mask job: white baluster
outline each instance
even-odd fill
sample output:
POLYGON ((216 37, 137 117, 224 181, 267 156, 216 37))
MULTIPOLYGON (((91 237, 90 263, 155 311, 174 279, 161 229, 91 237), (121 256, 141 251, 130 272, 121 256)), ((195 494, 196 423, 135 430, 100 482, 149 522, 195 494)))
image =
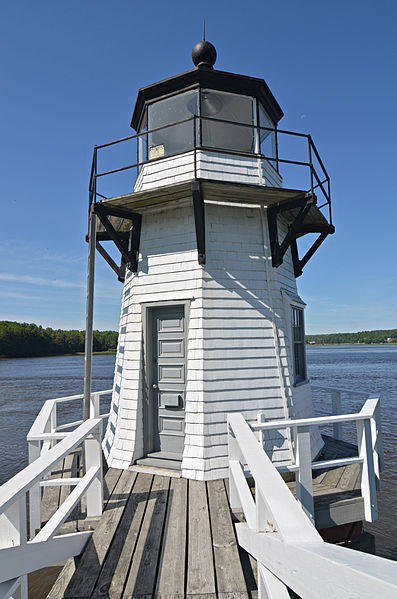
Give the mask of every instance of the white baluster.
MULTIPOLYGON (((231 509, 242 510, 241 502, 238 491, 237 486, 230 468, 229 469, 229 501, 231 509)), ((238 443, 231 428, 228 423, 228 451, 229 461, 239 461, 241 457, 241 452, 238 446, 238 443)))
POLYGON ((97 418, 99 417, 100 409, 100 397, 99 393, 93 393, 92 395, 91 393, 90 404, 90 418, 97 418))
POLYGON ((296 473, 296 494, 297 498, 305 512, 314 524, 314 504, 313 499, 312 476, 311 444, 310 437, 310 426, 303 426, 298 428, 295 441, 296 450, 296 463, 298 467, 298 471, 296 473))
MULTIPOLYGON (((29 538, 33 539, 37 530, 39 530, 41 526, 41 489, 38 482, 29 489, 29 538)), ((29 465, 31 463, 40 457, 40 441, 29 441, 28 445, 29 465)))
POLYGON ((92 467, 98 467, 98 473, 88 489, 86 494, 87 502, 87 517, 98 516, 102 514, 103 506, 103 484, 102 461, 102 449, 101 445, 102 429, 102 422, 100 422, 97 427, 90 436, 86 439, 84 444, 85 462, 85 473, 92 467))
POLYGON ((364 501, 364 516, 366 521, 371 522, 377 519, 378 515, 376 489, 375 477, 374 460, 372 441, 371 426, 370 418, 356 421, 359 456, 363 461, 361 465, 361 491, 364 501))

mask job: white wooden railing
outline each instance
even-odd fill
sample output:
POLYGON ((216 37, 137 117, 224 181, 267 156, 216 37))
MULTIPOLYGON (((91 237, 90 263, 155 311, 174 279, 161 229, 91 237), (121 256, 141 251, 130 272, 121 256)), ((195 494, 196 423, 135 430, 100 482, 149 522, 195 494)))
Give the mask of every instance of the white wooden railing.
MULTIPOLYGON (((304 599, 333 599, 337 598, 362 599, 371 599, 378 597, 393 599, 397 596, 397 563, 392 561, 324 542, 300 504, 295 499, 259 442, 255 433, 240 413, 228 415, 230 502, 232 510, 243 510, 246 522, 235 524, 239 544, 258 561, 258 587, 260 599, 289 599, 288 587, 304 599), (245 474, 246 466, 254 480, 255 498, 251 492, 245 474)), ((361 439, 367 455, 372 454, 369 442, 370 428, 366 423, 373 413, 374 400, 368 399, 358 418, 359 428, 362 432, 361 439)), ((303 428, 307 440, 307 422, 295 421, 295 425, 303 428)), ((357 422, 357 414, 352 415, 357 422)))
MULTIPOLYGON (((70 435, 71 430, 82 424, 82 419, 66 423, 61 425, 57 424, 58 417, 57 408, 62 404, 73 402, 78 402, 82 404, 83 398, 83 394, 69 396, 46 400, 27 435, 29 464, 36 460, 50 449, 60 440, 65 438, 70 435)), ((41 497, 42 493, 39 483, 30 489, 29 494, 29 515, 30 527, 29 527, 31 538, 36 530, 41 526, 41 497)), ((99 418, 103 419, 109 416, 110 413, 100 414, 100 399, 112 392, 112 390, 104 390, 91 393, 90 410, 90 418, 99 418)), ((60 478, 57 484, 64 484, 60 478)), ((52 478, 50 482, 44 484, 54 484, 52 478)), ((79 408, 81 413, 83 408, 79 408)))
MULTIPOLYGON (((299 419, 264 421, 263 414, 258 414, 258 423, 251 426, 252 430, 259 432, 259 441, 263 445, 263 435, 266 431, 291 429, 292 434, 294 454, 294 460, 291 464, 276 466, 277 470, 284 472, 294 472, 296 479, 296 495, 304 510, 314 523, 314 508, 312 478, 312 470, 343 466, 358 463, 361 469, 361 492, 364 502, 364 515, 366 521, 373 522, 378 516, 376 491, 379 487, 380 473, 383 461, 380 420, 379 398, 370 395, 358 413, 342 414, 299 419), (354 423, 356 427, 358 451, 357 457, 352 457, 329 460, 312 461, 310 428, 331 424, 335 427, 348 422, 354 423)), ((339 438, 342 430, 338 428, 339 438)), ((332 391, 337 392, 333 387, 332 391)))
POLYGON ((60 403, 82 400, 83 395, 71 396, 47 400, 43 405, 27 436, 29 448, 29 465, 0 487, 0 599, 28 599, 27 579, 28 573, 80 554, 92 532, 79 532, 59 535, 55 535, 71 512, 84 496, 86 497, 86 512, 88 517, 101 516, 103 507, 102 452, 101 444, 102 436, 102 420, 109 414, 100 414, 99 403, 101 397, 112 392, 108 390, 91 394, 90 411, 90 418, 84 422, 80 420, 57 426, 57 407, 60 403), (41 502, 42 488, 46 486, 58 486, 66 484, 75 488, 41 529, 41 502), (80 478, 48 478, 55 466, 78 447, 83 447, 84 452, 85 474, 80 478), (29 504, 29 518, 26 516, 29 504))

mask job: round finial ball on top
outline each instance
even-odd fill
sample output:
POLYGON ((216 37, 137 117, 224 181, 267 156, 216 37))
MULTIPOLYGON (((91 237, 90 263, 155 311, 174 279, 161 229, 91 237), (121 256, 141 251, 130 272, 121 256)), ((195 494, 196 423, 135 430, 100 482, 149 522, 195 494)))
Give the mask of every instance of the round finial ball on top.
POLYGON ((215 47, 209 42, 203 39, 195 45, 192 51, 192 59, 195 66, 199 67, 204 66, 212 68, 215 62, 217 57, 217 53, 215 47))

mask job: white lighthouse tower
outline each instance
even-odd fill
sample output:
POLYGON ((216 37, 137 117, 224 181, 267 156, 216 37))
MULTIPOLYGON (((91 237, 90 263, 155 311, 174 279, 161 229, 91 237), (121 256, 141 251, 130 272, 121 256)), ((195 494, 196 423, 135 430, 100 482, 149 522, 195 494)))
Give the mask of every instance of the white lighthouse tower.
MULTIPOLYGON (((105 199, 98 193, 97 150, 94 158, 91 214, 97 220, 96 247, 124 281, 119 336, 111 410, 103 445, 109 467, 126 468, 135 463, 180 469, 184 477, 206 480, 227 477, 227 413, 242 412, 247 420, 288 418, 312 415, 312 398, 305 364, 304 303, 297 292, 296 277, 327 235, 333 232, 330 216, 321 210, 330 208, 328 177, 310 136, 280 131, 277 124, 284 114, 264 80, 213 69, 217 54, 213 45, 204 40, 193 48, 194 68, 139 90, 131 124, 137 133, 138 174, 133 192, 105 199), (281 136, 300 136, 307 145, 308 155, 294 162, 279 151, 281 136), (307 172, 307 187, 297 188, 289 181, 282 182, 283 166, 293 164, 307 172), (116 267, 99 242, 111 238, 122 254, 121 267, 116 267), (303 258, 299 257, 297 240, 310 232, 318 236, 303 258)), ((265 441, 265 448, 276 463, 291 459, 291 439, 276 432, 265 441)), ((317 454, 323 445, 319 434, 313 432, 312 449, 317 454)))

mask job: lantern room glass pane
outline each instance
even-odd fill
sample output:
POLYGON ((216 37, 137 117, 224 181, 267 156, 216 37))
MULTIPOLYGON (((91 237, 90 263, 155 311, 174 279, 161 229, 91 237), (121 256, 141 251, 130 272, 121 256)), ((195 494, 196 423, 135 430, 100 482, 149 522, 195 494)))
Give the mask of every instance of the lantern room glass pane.
POLYGON ((201 142, 202 146, 251 153, 255 151, 254 125, 253 99, 247 96, 205 89, 201 91, 201 118, 201 142), (230 121, 224 123, 218 121, 230 121), (243 127, 241 124, 248 125, 243 127))
POLYGON ((138 163, 140 163, 138 167, 138 173, 142 167, 141 163, 145 162, 148 158, 147 147, 147 141, 148 143, 147 137, 148 137, 146 133, 147 129, 147 115, 146 110, 139 129, 139 134, 142 134, 138 138, 138 163))
MULTIPOLYGON (((275 131, 274 124, 261 106, 259 106, 259 123, 260 127, 265 127, 268 129, 260 129, 260 151, 267 159, 276 158, 275 131)), ((276 162, 271 160, 268 161, 276 168, 276 162)))
POLYGON ((198 90, 192 90, 155 102, 148 107, 148 130, 162 128, 148 135, 148 156, 149 160, 193 149, 194 145, 194 123, 193 116, 198 114, 198 90), (181 123, 183 120, 191 118, 191 120, 181 123), (172 126, 164 127, 172 124, 172 126))

